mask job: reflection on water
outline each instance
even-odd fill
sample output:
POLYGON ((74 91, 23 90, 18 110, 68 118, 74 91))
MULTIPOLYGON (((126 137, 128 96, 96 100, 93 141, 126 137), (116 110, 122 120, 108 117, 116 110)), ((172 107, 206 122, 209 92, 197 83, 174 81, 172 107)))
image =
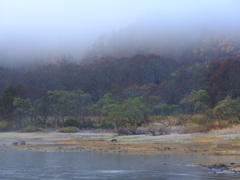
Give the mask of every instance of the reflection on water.
POLYGON ((87 179, 123 179, 170 180, 199 180, 214 179, 218 180, 239 179, 240 174, 235 173, 223 172, 217 171, 215 174, 214 171, 190 165, 191 163, 204 162, 240 162, 240 156, 221 156, 199 155, 169 155, 165 154, 159 155, 134 154, 108 153, 78 152, 49 152, 27 151, 8 150, 6 151, 1 150, 0 153, 0 179, 9 180, 24 180, 29 179, 43 180, 47 179, 55 180, 78 179, 84 180, 87 179))

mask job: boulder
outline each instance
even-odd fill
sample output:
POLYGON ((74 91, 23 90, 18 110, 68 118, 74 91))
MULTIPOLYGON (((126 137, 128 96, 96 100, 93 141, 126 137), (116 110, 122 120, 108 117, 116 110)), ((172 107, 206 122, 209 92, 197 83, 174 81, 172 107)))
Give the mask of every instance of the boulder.
POLYGON ((171 148, 167 147, 165 147, 164 150, 166 151, 167 150, 171 150, 171 148))
POLYGON ((18 142, 13 142, 12 145, 17 146, 18 144, 18 142))
POLYGON ((26 145, 26 143, 23 139, 21 142, 20 140, 20 145, 26 145))

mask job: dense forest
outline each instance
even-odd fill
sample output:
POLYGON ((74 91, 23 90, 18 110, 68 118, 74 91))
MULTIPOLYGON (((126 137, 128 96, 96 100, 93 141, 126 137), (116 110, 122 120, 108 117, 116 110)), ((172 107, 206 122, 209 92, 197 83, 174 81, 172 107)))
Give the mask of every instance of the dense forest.
MULTIPOLYGON (((74 126, 81 128, 113 128, 117 129, 126 127, 131 128, 133 133, 139 127, 149 123, 155 117, 180 116, 184 114, 192 115, 199 114, 203 117, 202 123, 210 123, 217 120, 228 120, 233 123, 239 123, 240 119, 240 47, 239 34, 232 33, 223 35, 218 33, 213 36, 206 36, 194 41, 187 42, 178 38, 178 40, 173 38, 171 42, 167 43, 167 39, 162 39, 157 43, 151 45, 143 44, 144 40, 134 40, 135 44, 122 47, 119 36, 113 34, 102 42, 98 42, 86 52, 84 59, 80 62, 70 60, 66 57, 59 61, 32 67, 25 66, 16 68, 6 67, 0 67, 0 130, 17 130, 32 125, 40 127, 51 127, 74 126), (110 43, 119 37, 119 44, 114 46, 110 43)), ((128 34, 123 37, 128 38, 128 34)))

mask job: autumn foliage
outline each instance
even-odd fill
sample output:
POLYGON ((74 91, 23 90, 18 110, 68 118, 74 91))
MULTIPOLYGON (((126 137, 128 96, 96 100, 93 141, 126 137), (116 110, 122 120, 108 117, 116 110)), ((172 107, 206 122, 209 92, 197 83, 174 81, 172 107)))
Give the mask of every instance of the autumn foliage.
POLYGON ((134 135, 137 127, 150 122, 149 116, 164 116, 186 114, 201 114, 205 118, 202 122, 206 123, 214 119, 226 119, 231 118, 232 123, 239 120, 239 110, 233 107, 239 107, 240 87, 240 53, 238 36, 232 34, 225 36, 218 34, 214 36, 205 37, 193 46, 184 44, 176 49, 171 43, 164 46, 160 44, 149 46, 138 44, 134 46, 133 52, 142 52, 131 55, 130 50, 121 52, 119 46, 104 48, 108 43, 97 46, 91 57, 86 55, 85 59, 79 63, 64 59, 55 63, 51 63, 32 68, 15 68, 0 67, 0 122, 4 122, 3 128, 7 130, 6 123, 16 128, 32 125, 44 127, 55 127, 64 126, 65 118, 72 118, 79 128, 91 128, 96 127, 118 128, 127 127, 134 135), (99 116, 99 122, 90 122, 85 120, 91 116, 99 116), (103 49, 106 56, 97 57, 103 49), (227 109, 226 104, 230 104, 231 109, 227 109), (107 55, 112 49, 113 55, 107 55), (159 55, 154 54, 150 52, 159 52, 159 55))

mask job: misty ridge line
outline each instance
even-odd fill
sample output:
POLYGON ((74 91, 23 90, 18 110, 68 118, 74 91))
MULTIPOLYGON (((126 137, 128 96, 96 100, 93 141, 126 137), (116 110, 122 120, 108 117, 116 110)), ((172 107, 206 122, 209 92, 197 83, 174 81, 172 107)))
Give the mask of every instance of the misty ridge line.
MULTIPOLYGON (((209 60, 217 59, 221 59, 232 56, 238 58, 240 57, 239 53, 240 49, 240 36, 238 32, 234 30, 234 31, 223 32, 223 31, 201 34, 201 36, 194 36, 194 38, 186 35, 185 36, 172 33, 168 35, 160 35, 155 37, 153 36, 151 37, 147 34, 142 35, 134 34, 135 31, 116 32, 118 33, 113 32, 109 35, 103 36, 98 39, 85 53, 81 60, 75 60, 74 56, 69 53, 66 55, 61 55, 58 53, 52 53, 47 54, 43 60, 39 59, 34 61, 30 61, 25 63, 22 62, 22 66, 30 66, 34 67, 45 64, 54 63, 62 59, 66 59, 72 61, 83 63, 93 62, 105 57, 112 57, 117 58, 128 57, 132 57, 137 54, 147 55, 150 54, 154 54, 173 58, 177 60, 190 60, 196 58, 209 58, 209 60)), ((16 64, 13 65, 16 67, 16 64)), ((21 63, 19 64, 21 67, 21 63)))
POLYGON ((68 59, 78 62, 91 62, 101 58, 110 56, 115 57, 131 57, 137 54, 155 54, 176 59, 182 59, 188 52, 190 57, 193 52, 196 53, 202 51, 206 51, 203 46, 207 46, 206 42, 218 44, 225 43, 224 49, 228 49, 227 52, 238 49, 239 37, 239 31, 240 27, 237 21, 239 15, 228 9, 222 10, 210 9, 200 12, 201 7, 196 12, 191 14, 189 9, 184 13, 176 10, 177 15, 173 16, 171 12, 164 11, 160 13, 156 12, 139 18, 136 22, 118 30, 112 30, 110 33, 100 36, 96 39, 96 35, 88 35, 84 32, 86 38, 82 38, 81 31, 76 33, 77 26, 69 26, 69 28, 65 28, 65 32, 57 37, 54 34, 59 34, 57 28, 55 33, 53 29, 45 30, 39 34, 32 31, 19 30, 20 37, 17 32, 10 32, 7 37, 2 38, 4 45, 0 46, 0 66, 12 66, 16 67, 22 64, 36 66, 41 64, 54 63, 66 57, 63 56, 69 56, 68 59), (72 31, 67 30, 72 27, 72 31))

